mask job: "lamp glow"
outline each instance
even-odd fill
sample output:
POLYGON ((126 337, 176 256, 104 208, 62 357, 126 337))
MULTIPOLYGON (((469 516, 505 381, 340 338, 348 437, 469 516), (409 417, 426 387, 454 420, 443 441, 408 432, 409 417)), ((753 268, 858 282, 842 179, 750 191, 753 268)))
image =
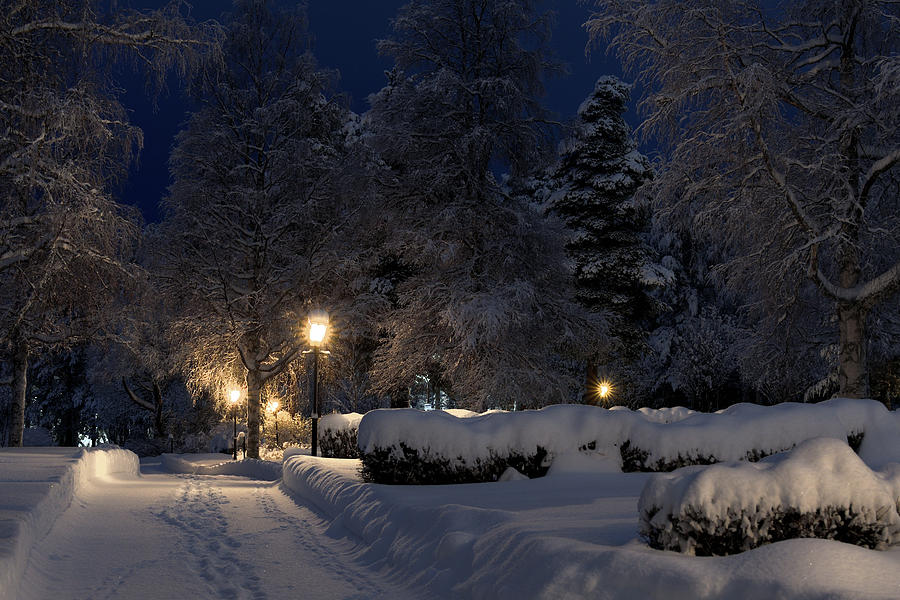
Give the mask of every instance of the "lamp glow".
POLYGON ((609 382, 605 381, 601 381, 598 385, 597 391, 600 398, 605 400, 612 392, 612 386, 609 382))
POLYGON ((235 404, 239 401, 241 392, 238 390, 232 390, 228 393, 230 394, 230 403, 235 404))
POLYGON ((328 314, 322 311, 314 311, 309 318, 309 338, 310 344, 317 347, 323 344, 327 334, 328 326, 328 314))
POLYGON ((267 403, 267 411, 271 413, 275 413, 278 409, 279 407, 279 403, 276 399, 267 403))

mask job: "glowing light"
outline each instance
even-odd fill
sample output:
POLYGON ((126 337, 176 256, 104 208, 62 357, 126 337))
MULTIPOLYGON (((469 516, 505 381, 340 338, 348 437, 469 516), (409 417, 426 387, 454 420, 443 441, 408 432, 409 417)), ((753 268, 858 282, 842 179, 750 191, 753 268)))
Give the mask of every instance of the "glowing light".
POLYGON ((230 402, 235 405, 240 399, 241 392, 239 390, 233 389, 235 390, 230 390, 229 395, 230 402))
POLYGON ((309 341, 314 346, 318 346, 322 344, 326 338, 328 327, 328 314, 321 311, 314 311, 309 318, 309 341))
POLYGON ((601 381, 598 385, 597 392, 600 398, 605 399, 610 396, 613 390, 612 384, 607 381, 601 381))
POLYGON ((268 402, 267 407, 266 406, 267 411, 271 413, 275 413, 278 409, 279 407, 279 403, 276 399, 272 401, 268 402))

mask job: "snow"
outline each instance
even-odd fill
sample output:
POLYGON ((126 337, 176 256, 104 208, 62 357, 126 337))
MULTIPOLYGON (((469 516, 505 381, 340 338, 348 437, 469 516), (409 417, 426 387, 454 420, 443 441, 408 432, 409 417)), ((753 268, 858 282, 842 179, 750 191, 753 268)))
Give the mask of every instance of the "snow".
POLYGON ((338 431, 352 429, 356 429, 363 415, 358 413, 353 412, 344 414, 334 413, 325 415, 319 419, 318 424, 319 429, 323 432, 329 430, 338 431))
POLYGON ((136 474, 138 470, 138 457, 131 452, 114 448, 84 449, 39 447, 41 448, 5 449, 0 453, 0 480, 3 492, 0 496, 0 600, 12 599, 32 546, 48 532, 58 516, 66 510, 78 490, 88 486, 93 479, 112 474, 136 474))
POLYGON ((818 404, 786 403, 768 407, 743 403, 713 414, 697 413, 681 407, 668 409, 608 410, 600 407, 579 405, 556 405, 537 410, 485 414, 461 419, 441 411, 428 412, 411 409, 382 409, 368 412, 359 423, 358 445, 363 452, 370 453, 377 448, 391 448, 399 453, 399 443, 457 463, 472 464, 475 460, 489 458, 492 451, 500 456, 512 453, 529 454, 541 446, 553 456, 576 451, 593 441, 598 452, 610 456, 616 455, 618 446, 627 441, 649 453, 648 464, 660 460, 676 460, 680 455, 712 456, 721 461, 741 460, 754 450, 768 454, 788 449, 802 441, 817 437, 829 437, 845 440, 849 434, 863 432, 880 442, 876 445, 863 442, 862 453, 873 462, 900 461, 900 444, 891 441, 891 431, 895 431, 895 421, 881 403, 872 400, 834 399, 818 404), (887 433, 882 433, 887 423, 892 425, 887 433))
MULTIPOLYGON (((582 406, 459 417, 440 412, 392 411, 398 421, 389 428, 385 410, 367 414, 360 423, 360 438, 371 444, 388 428, 449 449, 451 439, 474 455, 477 441, 516 446, 550 439, 554 458, 546 477, 530 480, 511 470, 499 482, 438 486, 385 486, 361 482, 359 460, 312 458, 306 449, 287 449, 283 465, 264 461, 231 461, 224 455, 166 455, 139 467, 136 455, 120 449, 30 448, 0 452, 0 598, 83 597, 137 598, 149 595, 190 597, 300 597, 485 598, 728 599, 787 598, 847 600, 900 598, 900 546, 878 551, 827 540, 794 538, 730 556, 702 558, 649 548, 640 538, 639 503, 660 503, 672 508, 699 501, 712 508, 790 503, 801 508, 826 504, 871 507, 900 499, 900 416, 865 401, 836 400, 812 406, 735 406, 717 414, 697 414, 683 408, 656 410, 599 410, 582 406), (754 441, 833 431, 835 436, 814 435, 791 451, 756 463, 745 462, 686 468, 669 474, 621 473, 616 446, 603 442, 591 453, 576 449, 592 435, 661 435, 667 430, 692 432, 701 445, 723 449, 754 441), (836 434, 856 427, 867 432, 858 458, 836 434), (730 429, 740 444, 722 441, 730 429), (381 429, 365 425, 385 420, 381 429)), ((668 441, 647 447, 662 453, 668 441)))
POLYGON ((161 461, 163 468, 173 473, 187 473, 203 475, 232 475, 249 477, 260 480, 273 481, 281 479, 281 465, 274 462, 247 458, 240 460, 232 460, 230 456, 219 454, 191 454, 187 455, 169 454, 162 454, 161 461))
MULTIPOLYGON (((805 513, 814 513, 821 508, 852 509, 868 523, 883 522, 888 526, 886 544, 900 544, 900 516, 897 512, 897 491, 900 487, 897 470, 881 474, 874 472, 843 441, 827 438, 818 438, 802 442, 792 452, 774 455, 756 463, 739 462, 688 468, 654 477, 642 492, 638 506, 639 514, 654 514, 650 522, 655 528, 668 529, 668 516, 698 513, 715 522, 727 522, 736 518, 741 522, 733 524, 748 537, 755 535, 753 524, 749 520, 789 508, 805 513)), ((684 551, 691 551, 693 541, 681 535, 678 544, 684 551)))
POLYGON ((285 462, 284 485, 300 498, 317 506, 339 527, 369 546, 370 559, 387 562, 409 581, 424 586, 441 598, 576 598, 698 600, 707 599, 756 600, 760 598, 851 599, 897 598, 900 593, 900 550, 880 552, 831 541, 811 539, 783 541, 734 556, 705 558, 652 550, 638 539, 637 501, 646 483, 659 475, 619 473, 612 462, 597 456, 570 454, 553 464, 549 474, 541 479, 444 486, 385 486, 360 483, 357 474, 359 461, 294 457, 285 462))

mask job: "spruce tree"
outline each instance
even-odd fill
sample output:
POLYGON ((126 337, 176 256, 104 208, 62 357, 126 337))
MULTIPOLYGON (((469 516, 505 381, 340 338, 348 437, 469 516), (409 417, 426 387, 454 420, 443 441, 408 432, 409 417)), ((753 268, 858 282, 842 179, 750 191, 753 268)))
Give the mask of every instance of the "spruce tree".
MULTIPOLYGON (((664 280, 664 271, 652 262, 653 252, 644 240, 649 224, 649 212, 634 202, 635 191, 653 176, 649 162, 637 149, 623 115, 630 97, 630 86, 613 77, 602 77, 597 81, 594 91, 580 106, 573 134, 564 145, 551 179, 550 209, 564 219, 571 233, 566 250, 573 261, 578 298, 588 309, 611 313, 619 354, 628 362, 633 362, 643 347, 643 329, 656 311, 657 304, 650 291, 664 280)), ((590 393, 593 375, 589 368, 588 384, 590 393)))

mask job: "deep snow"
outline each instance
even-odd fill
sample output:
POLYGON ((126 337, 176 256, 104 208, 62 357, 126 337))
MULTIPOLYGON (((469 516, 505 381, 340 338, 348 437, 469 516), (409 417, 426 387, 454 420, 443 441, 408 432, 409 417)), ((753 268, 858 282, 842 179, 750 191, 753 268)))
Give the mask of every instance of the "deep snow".
MULTIPOLYGON (((542 479, 445 486, 387 486, 362 483, 358 477, 359 460, 325 459, 287 451, 280 482, 274 481, 279 465, 262 461, 229 461, 221 455, 165 456, 138 476, 135 456, 122 450, 33 449, 0 451, 0 535, 4 535, 0 560, 0 598, 76 597, 138 598, 151 596, 373 598, 383 597, 510 598, 707 599, 900 599, 900 547, 877 551, 826 540, 787 540, 732 556, 704 558, 650 549, 639 537, 638 500, 648 481, 673 476, 620 472, 617 454, 564 451, 559 447, 548 475, 542 479), (22 580, 20 596, 8 593, 22 580)), ((861 410, 831 402, 836 437, 848 427, 867 426, 861 456, 896 501, 900 490, 900 431, 896 413, 861 410)), ((791 480, 806 477, 813 493, 854 498, 856 479, 830 481, 824 493, 817 485, 815 457, 799 454, 789 464, 796 474, 778 480, 789 496, 791 480)), ((690 427, 709 443, 722 444, 710 417, 671 411, 642 415, 648 431, 665 420, 690 427)), ((828 415, 796 416, 802 408, 785 407, 786 431, 805 419, 804 431, 830 427, 828 415)), ((723 415, 767 425, 761 409, 743 406, 723 415)), ((737 467, 763 473, 776 467, 737 467)), ((862 479, 869 480, 862 466, 854 464, 862 479)), ((787 459, 776 457, 763 464, 776 465, 787 459)), ((757 487, 772 484, 762 475, 757 487)), ((740 436, 757 435, 745 427, 740 436)))

